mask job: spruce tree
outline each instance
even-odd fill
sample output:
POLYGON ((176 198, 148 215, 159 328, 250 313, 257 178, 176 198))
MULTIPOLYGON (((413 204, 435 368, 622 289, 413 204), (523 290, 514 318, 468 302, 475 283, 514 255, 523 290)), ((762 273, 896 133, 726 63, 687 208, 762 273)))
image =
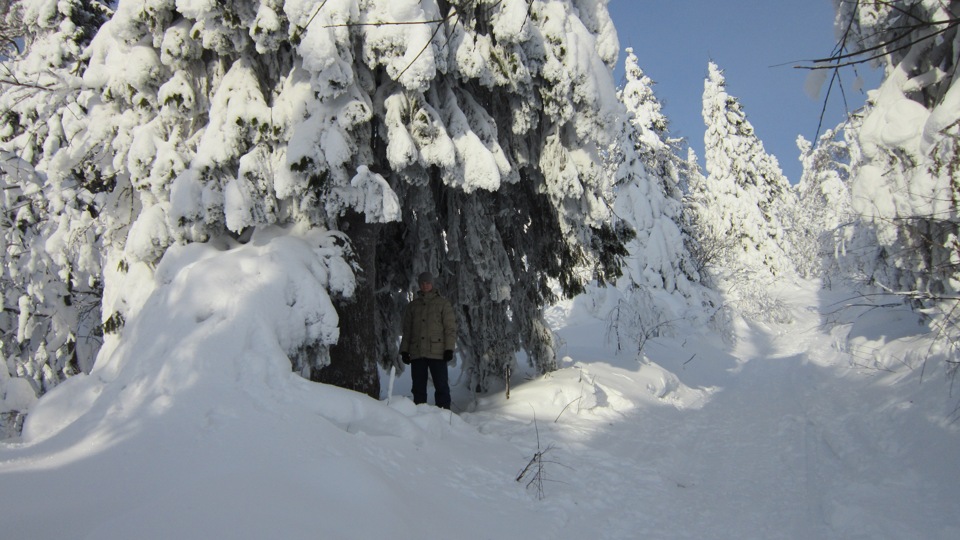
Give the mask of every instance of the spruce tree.
POLYGON ((380 296, 384 351, 392 352, 397 331, 395 314, 406 300, 417 271, 431 270, 457 310, 461 328, 459 347, 470 387, 486 388, 515 364, 515 351, 524 349, 532 366, 540 373, 556 367, 554 340, 542 317, 542 307, 556 300, 556 289, 569 296, 581 292, 587 279, 613 280, 619 273, 617 259, 622 242, 608 223, 613 180, 604 166, 603 152, 613 141, 607 131, 618 111, 610 71, 617 55, 617 44, 605 6, 593 3, 485 2, 453 2, 439 13, 448 23, 440 33, 448 35, 447 70, 441 69, 429 90, 413 97, 399 89, 384 101, 389 142, 387 153, 399 195, 406 209, 401 223, 387 225, 378 252, 394 254, 379 265, 388 293, 380 296))
POLYGON ((773 278, 791 277, 795 275, 787 231, 793 227, 796 198, 775 157, 767 153, 737 99, 727 93, 725 79, 720 69, 711 61, 704 87, 703 102, 703 116, 705 123, 705 154, 708 177, 691 186, 690 209, 701 259, 728 294, 738 300, 739 307, 749 315, 779 320, 789 317, 777 299, 769 294, 768 287, 773 278))
POLYGON ((788 275, 794 273, 789 257, 788 239, 784 233, 791 220, 790 213, 795 197, 774 156, 767 153, 737 99, 727 93, 725 78, 717 65, 711 62, 703 96, 703 115, 706 127, 705 138, 705 151, 707 179, 693 188, 693 200, 702 242, 718 246, 715 267, 722 269, 746 268, 751 272, 759 271, 771 275, 788 275))
POLYGON ((472 386, 487 388, 522 348, 541 373, 556 366, 553 342, 540 311, 555 299, 554 284, 566 295, 579 293, 589 278, 614 279, 618 273, 615 254, 620 242, 608 224, 613 180, 604 168, 601 150, 611 143, 605 129, 617 112, 611 72, 619 46, 603 3, 508 0, 413 1, 396 0, 173 2, 123 0, 84 52, 75 107, 58 109, 66 137, 24 160, 42 172, 35 181, 48 191, 79 175, 79 199, 89 198, 91 229, 98 233, 105 327, 120 334, 129 304, 124 275, 149 270, 172 244, 207 241, 227 234, 242 242, 258 227, 296 223, 342 232, 344 253, 358 273, 354 294, 339 297, 340 342, 328 351, 327 343, 306 344, 291 360, 306 377, 378 395, 377 363, 394 364, 399 315, 419 272, 432 271, 457 309, 460 322, 459 350, 472 386))
POLYGON ((706 289, 702 286, 699 265, 691 251, 694 246, 684 216, 684 192, 697 170, 677 154, 682 141, 669 137, 668 122, 654 93, 652 80, 644 74, 632 49, 628 49, 625 64, 626 81, 619 93, 626 115, 614 161, 620 185, 613 211, 636 237, 627 242, 623 277, 616 284, 625 296, 612 315, 620 338, 632 336, 638 340, 665 332, 677 321, 689 317, 692 311, 702 313, 704 304, 710 303, 706 289))

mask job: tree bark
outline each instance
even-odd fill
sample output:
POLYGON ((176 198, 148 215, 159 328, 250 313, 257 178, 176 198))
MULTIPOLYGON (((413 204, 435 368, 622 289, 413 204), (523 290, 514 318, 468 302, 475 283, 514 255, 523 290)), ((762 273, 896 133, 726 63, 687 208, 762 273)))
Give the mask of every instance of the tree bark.
POLYGON ((376 280, 376 253, 380 224, 366 223, 363 215, 349 210, 347 215, 341 220, 340 229, 349 236, 361 273, 357 277, 357 286, 353 297, 336 303, 340 321, 340 336, 337 344, 330 349, 331 364, 314 373, 311 378, 316 381, 364 393, 379 400, 380 390, 379 373, 377 367, 377 345, 375 292, 376 280))

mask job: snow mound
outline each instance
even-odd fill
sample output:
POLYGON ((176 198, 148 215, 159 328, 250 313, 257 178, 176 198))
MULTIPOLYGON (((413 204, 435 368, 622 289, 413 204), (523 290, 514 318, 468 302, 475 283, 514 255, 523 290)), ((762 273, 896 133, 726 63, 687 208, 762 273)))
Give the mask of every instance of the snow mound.
POLYGON ((310 382, 292 372, 288 353, 310 339, 328 344, 336 338, 337 320, 327 290, 352 287, 352 276, 341 262, 334 235, 324 231, 297 232, 274 228, 243 245, 222 241, 170 249, 158 266, 144 302, 127 321, 119 340, 104 347, 92 373, 67 380, 37 403, 26 421, 22 442, 2 446, 4 536, 11 538, 206 538, 223 535, 235 538, 372 538, 382 535, 384 519, 417 537, 459 537, 460 527, 481 531, 483 537, 507 537, 518 530, 527 537, 535 531, 520 518, 527 495, 512 480, 513 467, 523 459, 512 446, 482 436, 456 415, 397 396, 388 404, 351 391, 310 382), (439 524, 428 518, 430 508, 452 502, 478 510, 475 515, 439 524), (463 488, 466 478, 494 487, 479 495, 463 488), (462 464, 449 456, 479 451, 484 457, 462 464), (50 507, 59 508, 57 520, 43 519, 50 507), (506 516, 505 522, 487 523, 488 515, 506 516), (423 501, 415 508, 402 501, 423 501))
POLYGON ((309 336, 327 340, 328 290, 350 288, 352 276, 339 266, 336 243, 325 231, 298 232, 275 229, 242 245, 222 242, 171 249, 150 278, 119 339, 105 347, 93 373, 69 380, 36 402, 22 442, 0 444, 0 514, 4 538, 150 539, 227 537, 240 539, 497 538, 604 538, 709 537, 720 529, 730 538, 753 538, 759 530, 774 538, 955 538, 960 528, 950 504, 958 498, 958 430, 944 411, 955 405, 942 372, 919 385, 922 369, 895 364, 896 348, 914 347, 927 330, 907 318, 909 311, 869 310, 867 320, 845 310, 825 328, 815 305, 837 305, 813 288, 783 297, 796 311, 793 323, 737 325, 736 346, 694 332, 648 340, 642 351, 621 349, 588 302, 568 302, 550 311, 565 359, 558 372, 526 380, 516 373, 509 400, 503 391, 476 397, 461 416, 427 405, 414 405, 401 389, 384 403, 358 393, 305 381, 291 371, 287 350, 309 336), (880 362, 863 365, 869 353, 880 362))
POLYGON ((327 291, 352 292, 352 275, 340 256, 335 234, 317 231, 301 236, 282 234, 282 229, 271 229, 244 245, 232 245, 225 241, 171 248, 158 266, 153 283, 139 284, 154 290, 123 329, 123 335, 115 347, 105 346, 92 373, 69 380, 35 408, 25 425, 24 440, 32 443, 50 436, 80 417, 87 417, 84 423, 136 419, 145 413, 154 416, 163 413, 184 394, 202 396, 220 393, 228 388, 256 395, 267 389, 272 396, 282 396, 304 391, 298 377, 291 373, 288 356, 304 344, 332 345, 339 338, 338 318, 327 291))

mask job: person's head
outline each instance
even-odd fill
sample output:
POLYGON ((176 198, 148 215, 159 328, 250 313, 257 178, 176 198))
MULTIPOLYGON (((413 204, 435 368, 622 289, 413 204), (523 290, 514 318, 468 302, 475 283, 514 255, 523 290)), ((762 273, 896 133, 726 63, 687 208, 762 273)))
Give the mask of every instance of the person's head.
POLYGON ((418 277, 418 282, 421 292, 429 292, 433 289, 433 285, 434 279, 430 272, 422 272, 418 277))

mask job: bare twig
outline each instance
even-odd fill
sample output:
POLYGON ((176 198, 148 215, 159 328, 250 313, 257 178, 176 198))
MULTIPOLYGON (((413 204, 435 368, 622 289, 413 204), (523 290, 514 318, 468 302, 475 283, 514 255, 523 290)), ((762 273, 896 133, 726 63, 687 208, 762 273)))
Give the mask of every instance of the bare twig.
POLYGON ((554 423, 557 423, 560 418, 567 408, 574 403, 579 402, 582 398, 582 394, 581 396, 573 400, 566 405, 560 412, 556 418, 554 423))
POLYGON ((545 496, 543 485, 546 479, 544 469, 544 463, 554 463, 543 459, 544 455, 555 447, 552 443, 545 448, 541 448, 538 425, 536 419, 536 414, 534 409, 534 424, 536 432, 537 446, 537 450, 525 466, 516 477, 515 481, 520 482, 529 474, 533 473, 525 487, 529 489, 532 486, 536 486, 538 499, 543 500, 545 496))

